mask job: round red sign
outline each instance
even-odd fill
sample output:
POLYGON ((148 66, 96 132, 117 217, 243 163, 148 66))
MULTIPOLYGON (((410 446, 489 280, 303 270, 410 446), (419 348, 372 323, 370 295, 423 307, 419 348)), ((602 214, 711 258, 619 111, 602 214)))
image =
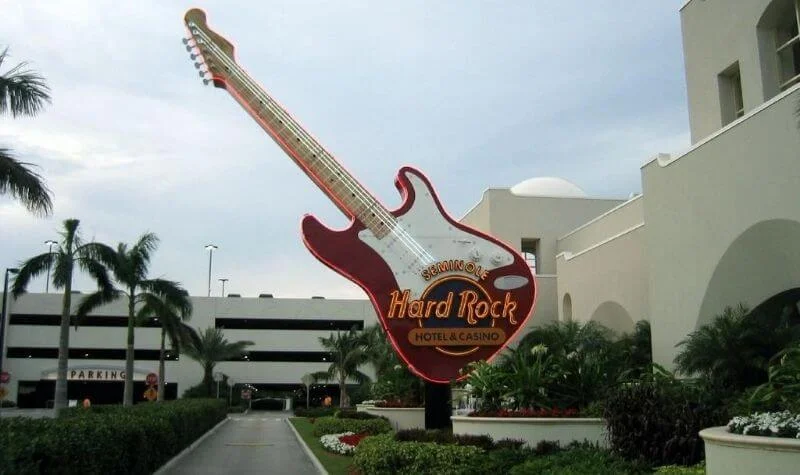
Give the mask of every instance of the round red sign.
POLYGON ((158 378, 157 374, 153 373, 149 373, 146 377, 145 381, 147 385, 153 386, 158 384, 158 378))

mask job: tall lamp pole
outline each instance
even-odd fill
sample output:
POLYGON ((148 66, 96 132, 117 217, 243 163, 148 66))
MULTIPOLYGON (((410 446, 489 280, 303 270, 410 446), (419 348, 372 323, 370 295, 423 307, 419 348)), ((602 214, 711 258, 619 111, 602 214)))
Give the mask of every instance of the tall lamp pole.
POLYGON ((222 285, 221 296, 224 297, 225 291, 225 283, 230 279, 226 278, 217 279, 222 282, 222 285))
POLYGON ((3 366, 3 361, 5 354, 5 344, 4 340, 6 323, 7 303, 9 273, 14 274, 18 273, 19 269, 15 268, 6 268, 5 270, 3 294, 1 315, 0 322, 0 370, 3 366))
POLYGON ((209 256, 208 279, 208 295, 210 298, 211 292, 211 273, 212 259, 214 250, 218 249, 218 246, 211 244, 207 244, 205 247, 206 250, 209 251, 209 256))
MULTIPOLYGON (((58 243, 56 241, 52 240, 48 240, 43 243, 46 245, 48 245, 49 249, 49 254, 52 254, 52 249, 53 245, 57 245, 58 243)), ((49 281, 50 277, 51 263, 48 263, 48 267, 46 285, 46 293, 49 293, 49 281)))

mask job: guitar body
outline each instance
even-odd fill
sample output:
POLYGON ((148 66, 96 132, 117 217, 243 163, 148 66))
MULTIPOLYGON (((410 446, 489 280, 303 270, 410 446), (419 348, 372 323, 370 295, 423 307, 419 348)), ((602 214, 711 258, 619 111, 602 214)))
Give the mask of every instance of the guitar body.
MULTIPOLYGON (((404 200, 401 206, 391 213, 414 240, 436 257, 436 262, 463 260, 475 263, 487 272, 484 278, 463 271, 450 273, 452 280, 470 279, 483 288, 491 301, 506 302, 508 293, 515 304, 515 325, 508 319, 494 319, 493 325, 504 330, 506 339, 501 346, 416 346, 409 340, 408 335, 413 329, 433 323, 444 325, 443 319, 390 318, 393 291, 409 290, 409 300, 422 297, 435 279, 425 280, 420 273, 407 269, 412 258, 400 239, 388 236, 378 240, 357 220, 344 230, 331 230, 309 214, 302 220, 302 234, 305 245, 319 260, 338 273, 357 284, 366 291, 393 346, 412 371, 430 381, 442 383, 448 382, 470 362, 481 359, 489 360, 521 330, 534 306, 536 294, 535 280, 527 264, 517 252, 496 239, 457 222, 446 213, 429 181, 421 172, 405 166, 398 173, 395 184, 404 200), (425 362, 434 360, 437 364, 430 366, 425 362)), ((450 325, 465 322, 457 316, 458 302, 454 302, 451 314, 447 320, 450 325)))

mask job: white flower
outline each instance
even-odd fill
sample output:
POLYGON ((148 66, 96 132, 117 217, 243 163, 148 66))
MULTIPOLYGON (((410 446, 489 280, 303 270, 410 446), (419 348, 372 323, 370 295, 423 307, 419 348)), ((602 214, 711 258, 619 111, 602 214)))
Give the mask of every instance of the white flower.
POLYGON ((543 344, 537 344, 531 348, 531 354, 536 355, 543 354, 547 354, 548 350, 547 346, 543 344))
POLYGON ((339 439, 341 436, 354 435, 353 431, 344 433, 323 435, 320 439, 321 444, 328 450, 332 452, 344 455, 352 454, 355 451, 356 447, 342 442, 339 439))

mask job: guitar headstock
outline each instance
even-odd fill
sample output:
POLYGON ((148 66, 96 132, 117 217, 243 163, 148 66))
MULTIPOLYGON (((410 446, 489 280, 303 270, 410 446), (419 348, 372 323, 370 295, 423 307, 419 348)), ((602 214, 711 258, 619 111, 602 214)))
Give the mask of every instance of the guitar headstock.
POLYGON ((226 88, 228 80, 232 78, 236 68, 236 63, 234 57, 234 47, 231 43, 208 26, 205 12, 196 8, 187 11, 184 17, 185 24, 189 32, 189 38, 184 38, 183 43, 190 54, 190 58, 194 61, 195 68, 199 70, 199 75, 205 84, 213 83, 215 87, 226 88))

